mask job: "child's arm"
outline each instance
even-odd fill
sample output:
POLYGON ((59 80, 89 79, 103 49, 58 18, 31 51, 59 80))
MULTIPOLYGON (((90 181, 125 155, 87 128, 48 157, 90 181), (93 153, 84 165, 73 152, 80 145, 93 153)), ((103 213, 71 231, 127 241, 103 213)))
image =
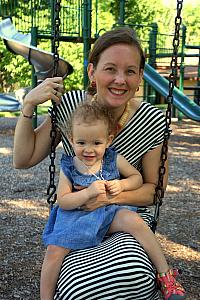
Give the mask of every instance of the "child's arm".
POLYGON ((120 192, 134 190, 139 188, 143 183, 142 177, 139 171, 128 162, 123 156, 118 154, 117 157, 117 166, 119 170, 120 175, 121 175, 126 178, 119 180, 117 180, 107 181, 106 185, 107 189, 111 195, 116 195, 120 193, 120 192))
POLYGON ((61 169, 60 173, 58 186, 57 193, 57 200, 59 205, 62 209, 69 210, 75 209, 82 206, 84 204, 91 198, 95 197, 101 194, 105 194, 106 193, 105 188, 105 181, 96 181, 92 183, 89 187, 76 192, 72 192, 72 186, 71 182, 64 174, 61 169))

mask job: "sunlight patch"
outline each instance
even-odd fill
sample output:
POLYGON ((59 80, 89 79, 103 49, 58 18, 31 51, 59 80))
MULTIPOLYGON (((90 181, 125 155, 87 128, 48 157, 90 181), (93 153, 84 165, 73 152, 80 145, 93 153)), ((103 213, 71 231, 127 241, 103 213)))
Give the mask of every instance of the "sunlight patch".
POLYGON ((6 148, 2 147, 1 149, 0 147, 0 153, 3 154, 7 155, 8 154, 12 154, 12 150, 10 148, 6 148))
POLYGON ((178 243, 176 243, 166 238, 167 237, 159 233, 156 233, 157 236, 160 242, 163 247, 165 254, 166 254, 176 259, 181 259, 187 261, 200 261, 200 252, 196 250, 193 249, 189 246, 182 245, 178 243))
POLYGON ((32 201, 26 201, 28 200, 22 201, 18 201, 13 200, 9 201, 3 201, 6 202, 7 209, 4 208, 4 212, 6 212, 6 210, 9 212, 13 211, 11 212, 14 214, 22 215, 24 214, 27 216, 35 216, 46 219, 49 215, 49 210, 48 205, 46 206, 37 206, 37 203, 32 201))

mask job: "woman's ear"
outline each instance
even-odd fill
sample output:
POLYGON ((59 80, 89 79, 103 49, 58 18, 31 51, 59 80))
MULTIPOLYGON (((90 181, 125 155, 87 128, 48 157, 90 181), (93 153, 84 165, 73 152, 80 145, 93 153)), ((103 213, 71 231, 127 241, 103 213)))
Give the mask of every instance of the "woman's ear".
POLYGON ((144 69, 140 69, 140 73, 139 77, 140 75, 140 80, 139 85, 140 85, 143 79, 144 71, 144 69))
POLYGON ((87 69, 89 79, 91 82, 94 78, 94 67, 92 63, 89 63, 87 69))

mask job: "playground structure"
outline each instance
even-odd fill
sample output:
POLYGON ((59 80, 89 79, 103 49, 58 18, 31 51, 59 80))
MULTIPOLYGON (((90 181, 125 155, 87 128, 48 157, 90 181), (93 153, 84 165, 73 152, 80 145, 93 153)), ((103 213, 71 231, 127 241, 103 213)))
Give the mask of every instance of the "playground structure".
MULTIPOLYGON (((165 99, 167 91, 167 81, 163 81, 163 77, 167 77, 170 69, 170 58, 172 53, 172 49, 165 45, 165 41, 168 41, 168 46, 172 35, 163 34, 159 33, 158 26, 154 23, 149 25, 133 24, 126 24, 124 18, 126 6, 124 0, 119 0, 119 20, 112 26, 122 26, 127 25, 131 27, 135 27, 142 37, 142 43, 146 53, 147 59, 147 64, 145 70, 144 82, 142 92, 138 95, 153 104, 165 103, 165 99), (153 71, 157 69, 160 75, 153 71)), ((69 1, 61 0, 61 19, 59 41, 78 43, 83 43, 83 51, 84 87, 86 87, 88 82, 87 73, 87 61, 88 55, 91 45, 98 36, 104 31, 110 28, 99 28, 98 18, 102 15, 97 0, 79 1, 69 1)), ((200 109, 199 105, 200 93, 200 83, 199 78, 200 74, 200 46, 185 45, 186 35, 186 28, 182 25, 182 32, 180 38, 179 68, 178 73, 179 82, 176 83, 179 85, 178 97, 175 96, 174 106, 178 108, 183 114, 197 121, 200 121, 200 109), (197 61, 196 67, 197 71, 193 77, 189 78, 192 85, 185 84, 186 72, 187 68, 184 64, 187 57, 194 57, 197 61), (199 53, 185 53, 186 49, 196 49, 199 53), (188 93, 187 97, 184 93, 188 93)), ((14 1, 10 7, 6 1, 1 0, 1 18, 10 17, 18 32, 22 34, 29 34, 31 42, 30 48, 36 47, 40 40, 53 40, 53 36, 54 4, 55 0, 50 1, 46 1, 46 7, 44 1, 36 0, 29 3, 20 3, 20 10, 17 10, 17 1, 14 1)), ((4 39, 11 50, 23 56, 27 59, 27 54, 19 53, 15 50, 16 45, 8 45, 8 43, 17 42, 16 36, 11 37, 11 42, 8 37, 0 35, 4 39)), ((44 50, 36 50, 36 53, 43 55, 44 50)), ((52 46, 51 52, 55 52, 52 46)))

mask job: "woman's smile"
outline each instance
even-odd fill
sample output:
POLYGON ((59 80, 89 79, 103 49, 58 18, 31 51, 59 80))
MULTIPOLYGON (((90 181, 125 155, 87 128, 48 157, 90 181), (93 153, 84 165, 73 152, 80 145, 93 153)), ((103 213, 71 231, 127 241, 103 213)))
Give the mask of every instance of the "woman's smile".
POLYGON ((116 96, 120 96, 125 94, 127 91, 128 90, 116 88, 108 88, 111 93, 116 96))

